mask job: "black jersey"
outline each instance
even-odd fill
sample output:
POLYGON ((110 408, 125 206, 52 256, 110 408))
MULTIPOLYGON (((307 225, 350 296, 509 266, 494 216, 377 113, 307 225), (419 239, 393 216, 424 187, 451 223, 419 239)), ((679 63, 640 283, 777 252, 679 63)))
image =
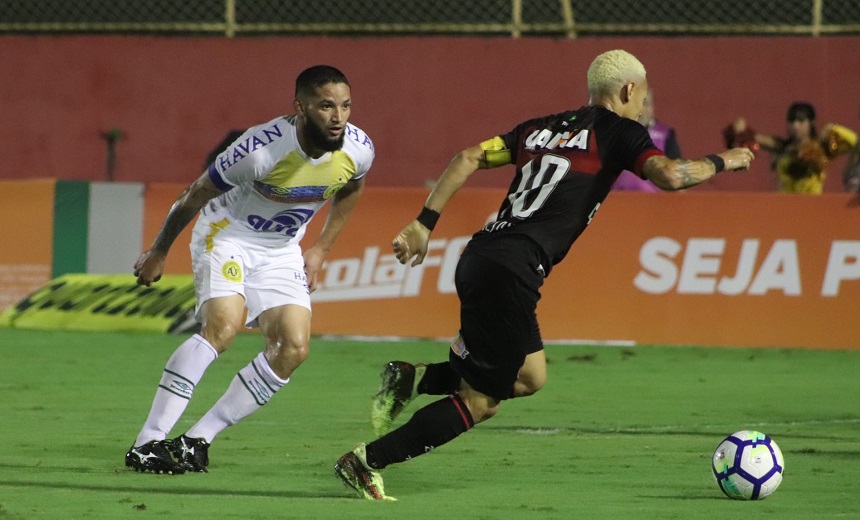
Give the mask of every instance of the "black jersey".
POLYGON ((625 169, 639 173, 645 160, 652 155, 663 155, 653 143, 646 129, 640 124, 599 106, 586 107, 527 121, 500 137, 511 154, 511 161, 516 167, 516 173, 495 220, 474 235, 467 248, 467 252, 491 257, 523 276, 530 278, 537 274, 544 278, 554 266, 565 257, 571 246, 588 225, 618 176, 625 169))

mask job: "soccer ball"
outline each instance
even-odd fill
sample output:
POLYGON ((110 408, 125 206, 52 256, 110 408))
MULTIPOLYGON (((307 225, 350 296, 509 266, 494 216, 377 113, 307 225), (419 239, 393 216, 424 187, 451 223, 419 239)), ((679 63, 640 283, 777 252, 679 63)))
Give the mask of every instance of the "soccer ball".
POLYGON ((762 499, 772 494, 781 483, 784 469, 784 460, 780 448, 770 437, 757 431, 743 430, 726 437, 717 447, 714 453, 712 463, 713 473, 720 488, 730 498, 744 500, 753 500, 762 499))

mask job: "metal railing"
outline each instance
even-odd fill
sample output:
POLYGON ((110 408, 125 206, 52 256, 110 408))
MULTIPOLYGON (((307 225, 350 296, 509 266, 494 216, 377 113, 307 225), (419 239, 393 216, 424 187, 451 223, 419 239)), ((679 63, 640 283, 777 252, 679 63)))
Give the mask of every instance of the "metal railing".
POLYGON ((173 0, 0 0, 0 33, 135 33, 223 35, 227 37, 261 35, 354 35, 439 34, 503 35, 515 38, 532 35, 552 35, 572 38, 582 35, 726 35, 771 34, 799 35, 860 34, 860 0, 653 0, 647 3, 636 0, 219 0, 177 1, 173 0))

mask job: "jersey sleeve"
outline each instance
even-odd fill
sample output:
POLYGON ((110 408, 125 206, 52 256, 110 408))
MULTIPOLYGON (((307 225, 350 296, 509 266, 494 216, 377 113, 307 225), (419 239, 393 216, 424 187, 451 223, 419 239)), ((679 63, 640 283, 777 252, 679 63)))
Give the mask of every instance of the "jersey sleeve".
POLYGON ((631 171, 641 178, 644 178, 642 171, 644 163, 650 156, 665 154, 657 148, 644 126, 632 120, 626 119, 620 119, 613 132, 610 157, 617 158, 621 169, 631 171))
POLYGON ((209 179, 222 191, 227 191, 240 184, 250 182, 264 178, 269 172, 276 161, 277 142, 285 136, 288 124, 284 119, 278 119, 268 123, 250 128, 218 155, 208 170, 209 179))
POLYGON ((357 145, 349 149, 354 150, 351 154, 356 166, 356 172, 351 180, 357 180, 361 179, 368 173, 375 158, 375 149, 371 140, 363 130, 351 124, 347 124, 347 134, 344 138, 353 141, 357 145))
POLYGON ((484 160, 489 168, 493 168, 509 164, 511 164, 512 160, 511 150, 505 143, 501 136, 497 136, 479 144, 484 154, 484 160))
POLYGON ((536 120, 531 120, 520 123, 512 130, 493 139, 495 143, 502 143, 504 147, 508 152, 509 163, 516 163, 518 159, 518 154, 520 147, 520 141, 522 136, 526 131, 526 129, 534 126, 536 120))
POLYGON ((363 179, 370 170, 375 155, 371 151, 371 153, 357 163, 357 171, 355 176, 350 180, 358 180, 363 179))

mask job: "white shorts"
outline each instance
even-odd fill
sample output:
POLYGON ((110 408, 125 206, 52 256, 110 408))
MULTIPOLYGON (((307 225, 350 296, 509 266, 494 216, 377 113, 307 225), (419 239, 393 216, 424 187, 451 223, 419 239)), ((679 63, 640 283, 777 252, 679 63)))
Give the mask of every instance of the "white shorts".
POLYGON ((283 305, 292 304, 311 309, 309 290, 301 249, 298 244, 275 248, 251 243, 235 237, 225 237, 222 233, 206 236, 195 226, 191 247, 192 266, 196 296, 195 318, 201 322, 200 308, 208 299, 238 294, 244 297, 247 310, 246 326, 250 328, 258 325, 257 318, 266 310, 283 305))

